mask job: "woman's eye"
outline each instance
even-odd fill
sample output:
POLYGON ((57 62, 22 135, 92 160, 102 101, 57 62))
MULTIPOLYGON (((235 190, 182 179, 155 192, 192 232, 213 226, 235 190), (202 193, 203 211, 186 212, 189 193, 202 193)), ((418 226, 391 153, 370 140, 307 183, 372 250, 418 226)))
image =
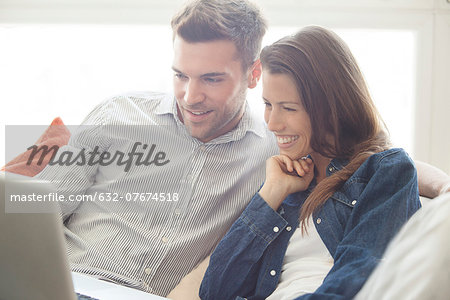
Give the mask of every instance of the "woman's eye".
POLYGON ((292 108, 286 107, 283 108, 287 111, 295 111, 297 110, 292 108))
POLYGON ((264 102, 264 105, 267 107, 271 107, 271 104, 268 102, 264 102))

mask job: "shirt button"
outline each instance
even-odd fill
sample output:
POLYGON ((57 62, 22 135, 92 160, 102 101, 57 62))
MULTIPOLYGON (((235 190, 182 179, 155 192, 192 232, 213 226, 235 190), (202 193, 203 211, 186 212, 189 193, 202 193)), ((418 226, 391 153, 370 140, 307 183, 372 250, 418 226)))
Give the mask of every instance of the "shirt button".
POLYGON ((175 209, 175 213, 176 215, 180 215, 181 213, 181 209, 175 209))
POLYGON ((168 242, 168 238, 166 237, 162 237, 162 239, 161 239, 163 243, 167 243, 168 242))
POLYGON ((335 170, 334 167, 331 166, 327 169, 331 172, 333 172, 335 170))
POLYGON ((198 148, 201 148, 199 149, 203 151, 206 150, 206 146, 204 145, 202 145, 198 148))
POLYGON ((270 273, 271 276, 275 276, 276 275, 276 271, 275 270, 271 270, 270 273))
POLYGON ((150 269, 152 268, 147 268, 144 270, 145 274, 150 275, 152 270, 150 269))
POLYGON ((190 174, 186 176, 187 181, 191 181, 193 177, 191 174, 190 174))
POLYGON ((273 229, 273 231, 277 233, 278 231, 279 233, 279 228, 275 226, 273 229))
POLYGON ((287 226, 286 229, 289 233, 292 229, 292 227, 291 226, 287 226))
POLYGON ((321 223, 321 218, 317 218, 316 223, 319 224, 321 223))
POLYGON ((354 205, 357 203, 357 200, 353 200, 351 204, 354 205))

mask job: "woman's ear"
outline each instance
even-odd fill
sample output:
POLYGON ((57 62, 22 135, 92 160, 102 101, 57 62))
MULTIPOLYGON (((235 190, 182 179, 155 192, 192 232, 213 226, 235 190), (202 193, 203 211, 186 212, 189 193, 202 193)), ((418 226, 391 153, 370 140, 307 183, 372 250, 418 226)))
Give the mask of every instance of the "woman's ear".
POLYGON ((259 59, 257 59, 253 64, 250 70, 248 77, 248 88, 255 88, 261 76, 262 72, 262 68, 261 63, 259 59))

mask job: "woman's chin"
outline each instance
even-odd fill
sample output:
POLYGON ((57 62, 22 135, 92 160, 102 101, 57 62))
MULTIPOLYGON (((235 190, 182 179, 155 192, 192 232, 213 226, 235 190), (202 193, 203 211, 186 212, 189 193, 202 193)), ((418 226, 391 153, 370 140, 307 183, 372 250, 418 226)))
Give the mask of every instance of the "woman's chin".
POLYGON ((289 151, 283 151, 281 148, 280 151, 279 151, 281 155, 284 155, 288 157, 292 160, 298 160, 307 155, 308 155, 308 153, 306 154, 297 152, 289 151))

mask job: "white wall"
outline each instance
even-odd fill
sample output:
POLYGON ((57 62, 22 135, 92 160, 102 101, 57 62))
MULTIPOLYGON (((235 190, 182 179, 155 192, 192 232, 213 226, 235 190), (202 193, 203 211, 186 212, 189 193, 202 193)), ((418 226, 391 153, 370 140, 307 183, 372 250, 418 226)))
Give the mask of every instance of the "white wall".
MULTIPOLYGON (((271 26, 292 26, 299 27, 313 23, 334 28, 356 28, 401 29, 412 30, 416 35, 418 43, 416 57, 415 84, 416 106, 414 131, 416 135, 414 150, 414 158, 435 164, 450 174, 450 138, 448 117, 450 110, 450 6, 449 0, 368 0, 364 1, 354 0, 261 0, 256 2, 263 8, 271 26)), ((152 23, 168 25, 172 15, 183 1, 178 0, 17 0, 0 0, 0 24, 51 24, 55 23, 74 24, 147 24, 152 23)), ((0 99, 3 103, 8 99, 0 99)))

